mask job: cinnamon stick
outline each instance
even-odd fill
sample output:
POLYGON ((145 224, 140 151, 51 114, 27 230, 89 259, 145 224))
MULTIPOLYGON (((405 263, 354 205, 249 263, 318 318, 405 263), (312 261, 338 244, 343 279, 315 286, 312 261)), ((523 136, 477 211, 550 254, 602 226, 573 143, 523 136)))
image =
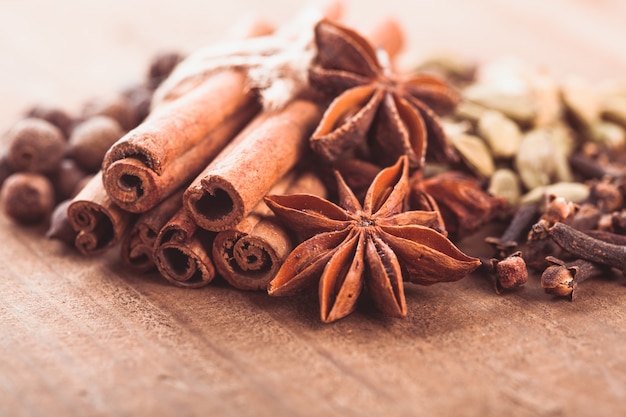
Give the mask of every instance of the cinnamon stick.
POLYGON ((206 285, 215 278, 215 269, 210 254, 214 234, 205 231, 197 227, 184 208, 180 208, 160 231, 156 240, 153 256, 157 268, 163 277, 177 287, 198 288, 206 285))
POLYGON ((204 83, 173 101, 167 102, 154 110, 143 123, 125 135, 109 149, 103 161, 104 185, 112 200, 127 211, 138 213, 147 211, 194 177, 259 110, 260 105, 254 93, 245 89, 246 77, 244 73, 233 70, 228 70, 210 76, 204 83))
POLYGON ((102 171, 95 174, 78 194, 74 197, 67 210, 69 220, 76 233, 75 246, 83 255, 95 255, 105 251, 119 242, 135 217, 135 216, 117 206, 107 194, 102 184, 102 171))
MULTIPOLYGON (((280 267, 283 261, 293 248, 293 244, 289 234, 278 221, 262 200, 247 217, 234 228, 220 232, 216 235, 212 251, 215 266, 219 274, 234 287, 243 290, 265 290, 269 282, 274 276, 280 267)), ((287 194, 308 193, 325 197, 326 191, 322 182, 317 176, 310 172, 306 172, 296 175, 289 173, 270 190, 269 194, 287 194)))
POLYGON ((121 258, 124 264, 130 269, 138 273, 142 273, 150 271, 156 268, 154 257, 154 248, 159 232, 172 217, 182 206, 182 190, 173 194, 148 211, 139 216, 123 240, 121 246, 121 258))
POLYGON ((247 128, 237 136, 231 144, 220 153, 192 183, 185 192, 183 198, 184 205, 196 223, 204 229, 212 231, 222 231, 236 226, 261 200, 275 183, 295 166, 307 149, 309 136, 321 118, 321 108, 316 104, 306 99, 297 99, 290 102, 281 110, 264 112, 253 121, 254 128, 247 128))

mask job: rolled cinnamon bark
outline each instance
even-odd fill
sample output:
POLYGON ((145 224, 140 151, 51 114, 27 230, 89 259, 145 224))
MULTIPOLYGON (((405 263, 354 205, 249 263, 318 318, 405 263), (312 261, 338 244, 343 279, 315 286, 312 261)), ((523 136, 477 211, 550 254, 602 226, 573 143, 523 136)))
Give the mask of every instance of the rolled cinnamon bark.
POLYGON ((139 216, 123 240, 121 246, 121 258, 124 264, 130 269, 138 273, 142 273, 150 271, 156 268, 154 257, 154 247, 159 233, 164 226, 182 206, 182 189, 163 200, 163 201, 153 208, 139 216))
POLYGON ((95 255, 105 251, 119 242, 136 216, 119 208, 107 194, 102 185, 102 171, 96 174, 74 198, 68 207, 67 212, 68 218, 77 235, 75 241, 76 248, 84 255, 95 255))
POLYGON ((321 118, 321 109, 316 103, 303 99, 296 99, 289 103, 281 110, 264 112, 257 117, 252 124, 237 136, 207 167, 191 184, 184 193, 183 202, 196 224, 209 231, 222 231, 236 226, 261 200, 275 183, 296 165, 307 148, 309 136, 321 118))
MULTIPOLYGON (((219 274, 234 287, 243 290, 265 290, 269 282, 274 276, 285 258, 293 248, 291 236, 277 220, 271 211, 264 202, 260 202, 250 214, 234 228, 220 232, 216 235, 212 251, 215 266, 219 274)), ((323 183, 317 176, 310 172, 305 172, 297 175, 289 173, 270 190, 269 194, 285 194, 308 193, 324 197, 326 193, 323 183)))
POLYGON ((255 93, 246 90, 246 77, 244 73, 232 70, 228 70, 210 76, 204 83, 173 101, 167 102, 155 109, 142 124, 125 135, 108 150, 103 162, 103 173, 104 186, 113 201, 125 210, 136 213, 146 212, 191 179, 213 158, 261 108, 255 93))
POLYGON ((213 242, 214 234, 203 230, 197 227, 184 208, 180 208, 160 231, 156 240, 153 256, 157 268, 163 277, 175 286, 189 288, 198 288, 206 285, 215 278, 215 269, 210 256, 211 247, 213 242))

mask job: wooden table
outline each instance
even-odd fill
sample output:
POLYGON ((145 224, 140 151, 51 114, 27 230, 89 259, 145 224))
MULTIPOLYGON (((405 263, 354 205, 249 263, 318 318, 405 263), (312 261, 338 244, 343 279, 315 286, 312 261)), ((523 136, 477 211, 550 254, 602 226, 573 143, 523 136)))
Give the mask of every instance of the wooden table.
MULTIPOLYGON (((409 314, 406 319, 387 319, 365 308, 332 325, 320 324, 316 296, 275 299, 259 293, 239 292, 220 284, 197 290, 178 290, 156 275, 137 276, 124 271, 115 252, 91 260, 42 237, 45 227, 19 228, 0 215, 0 416, 137 416, 141 415, 358 416, 614 416, 626 413, 626 281, 621 277, 586 281, 576 302, 554 299, 543 292, 536 276, 520 291, 496 297, 484 276, 473 275, 454 284, 406 288, 409 314)), ((222 37, 245 10, 278 22, 291 17, 301 6, 284 0, 219 2, 112 0, 96 3, 67 0, 57 4, 40 0, 8 0, 0 3, 0 131, 9 128, 29 105, 44 102, 76 110, 87 99, 114 93, 127 83, 142 78, 148 58, 165 48, 187 51, 222 37)), ((434 2, 390 0, 373 3, 347 1, 347 22, 366 30, 384 15, 397 16, 407 28, 409 53, 406 60, 444 49, 481 60, 511 53, 560 75, 574 73, 595 81, 626 75, 626 3, 620 0, 495 0, 434 2)))

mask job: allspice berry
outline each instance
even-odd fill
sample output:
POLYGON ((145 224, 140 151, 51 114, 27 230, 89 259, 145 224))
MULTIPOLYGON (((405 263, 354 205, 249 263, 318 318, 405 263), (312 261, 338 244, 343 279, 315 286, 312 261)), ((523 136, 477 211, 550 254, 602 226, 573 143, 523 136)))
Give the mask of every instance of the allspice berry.
POLYGON ((119 125, 124 131, 128 131, 135 127, 137 118, 133 104, 124 95, 120 95, 112 99, 96 99, 86 103, 83 109, 83 116, 85 119, 89 119, 95 116, 107 116, 117 121, 119 125))
POLYGON ((14 171, 20 171, 44 173, 51 173, 57 170, 61 160, 64 156, 67 144, 62 133, 57 127, 42 119, 34 118, 27 118, 18 122, 8 133, 8 147, 6 156, 9 167, 14 171))
POLYGON ((58 204, 52 213, 50 220, 50 225, 46 235, 47 238, 52 239, 59 240, 69 245, 73 245, 76 237, 77 233, 72 227, 67 214, 67 209, 72 202, 72 199, 67 199, 58 204))
POLYGON ((52 179, 55 190, 55 194, 58 200, 62 200, 72 198, 76 193, 78 185, 88 174, 85 170, 78 166, 75 160, 70 158, 66 158, 61 161, 60 167, 52 179))
POLYGON ((37 105, 27 112, 26 116, 45 120, 60 129, 63 134, 65 139, 69 138, 72 128, 74 122, 72 117, 65 111, 59 108, 42 105, 37 105))
POLYGON ((3 210, 8 216, 17 222, 25 224, 36 223, 45 220, 50 214, 54 206, 55 199, 52 182, 42 174, 25 172, 19 172, 13 174, 7 178, 0 193, 0 199, 3 210))
POLYGON ((135 118, 134 126, 137 126, 149 115, 153 91, 145 85, 141 84, 137 84, 122 91, 122 95, 126 98, 134 110, 135 118))
POLYGON ((112 118, 107 116, 93 116, 76 126, 69 140, 69 154, 81 168, 89 172, 97 172, 100 168, 105 154, 112 144, 122 137, 124 133, 118 122, 112 118))
POLYGON ((9 177, 12 172, 12 171, 8 165, 5 155, 1 155, 3 156, 0 156, 0 188, 8 176, 9 177))
POLYGON ((149 66, 147 77, 149 86, 153 89, 156 89, 164 79, 168 77, 175 67, 184 59, 183 55, 177 52, 163 52, 154 56, 149 66))

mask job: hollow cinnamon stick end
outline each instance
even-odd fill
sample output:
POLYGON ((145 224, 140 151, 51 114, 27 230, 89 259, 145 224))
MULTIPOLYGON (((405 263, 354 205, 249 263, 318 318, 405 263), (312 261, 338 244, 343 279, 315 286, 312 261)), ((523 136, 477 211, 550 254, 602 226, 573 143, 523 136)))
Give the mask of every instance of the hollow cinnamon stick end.
POLYGON ((202 180, 202 184, 191 185, 185 192, 183 198, 183 203, 193 219, 199 227, 209 231, 218 232, 235 227, 244 217, 250 209, 245 207, 245 204, 239 192, 227 181, 218 176, 209 176, 202 180))
POLYGON ((120 257, 124 265, 129 269, 136 273, 141 274, 149 272, 156 269, 153 256, 153 248, 145 244, 141 239, 137 231, 133 229, 126 236, 121 245, 120 253, 120 257))
POLYGON ((110 218, 102 211, 100 206, 89 201, 74 200, 67 206, 67 213, 68 219, 72 227, 77 234, 74 243, 78 251, 82 254, 88 256, 92 256, 102 253, 114 244, 115 233, 113 225, 110 218))
POLYGON ((104 187, 111 199, 121 208, 126 211, 133 213, 142 213, 148 211, 159 203, 162 199, 162 188, 159 184, 158 175, 139 160, 132 158, 126 158, 111 163, 103 173, 103 181, 104 187))
POLYGON ((215 277, 215 269, 213 263, 204 249, 199 247, 197 240, 192 238, 189 242, 185 243, 181 242, 171 242, 160 245, 155 249, 154 258, 156 266, 160 273, 168 282, 177 287, 194 289, 203 287, 210 283, 215 277))
POLYGON ((288 235, 277 226, 263 221, 257 226, 252 234, 241 233, 235 230, 229 230, 218 233, 213 244, 213 259, 218 273, 230 284, 237 289, 253 291, 265 291, 286 257, 292 248, 292 244, 288 235))
POLYGON ((134 218, 131 214, 121 209, 113 203, 106 193, 102 185, 101 171, 92 177, 67 207, 67 216, 72 227, 77 233, 75 244, 76 248, 84 255, 93 255, 101 253, 118 243, 122 238, 134 218))

